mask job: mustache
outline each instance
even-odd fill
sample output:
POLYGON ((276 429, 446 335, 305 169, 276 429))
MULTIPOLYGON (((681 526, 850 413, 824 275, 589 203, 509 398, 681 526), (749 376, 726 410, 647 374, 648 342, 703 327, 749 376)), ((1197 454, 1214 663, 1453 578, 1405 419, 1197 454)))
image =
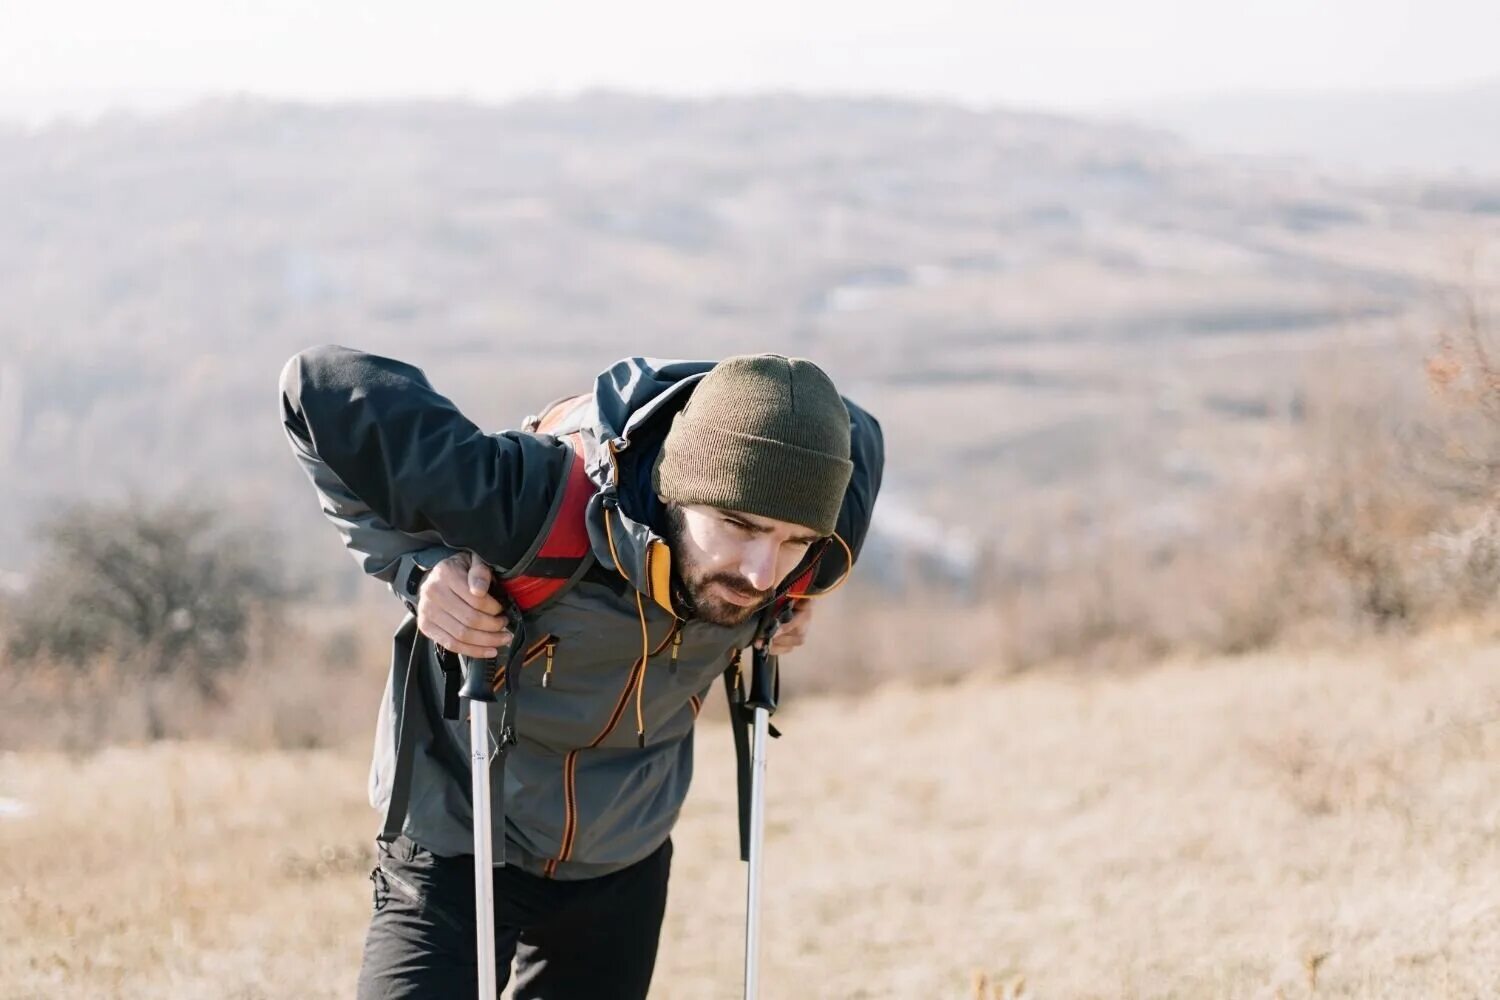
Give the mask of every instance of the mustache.
POLYGON ((704 586, 711 584, 718 584, 747 599, 765 599, 770 597, 772 591, 763 591, 752 586, 742 577, 729 573, 718 573, 704 578, 702 582, 704 586))

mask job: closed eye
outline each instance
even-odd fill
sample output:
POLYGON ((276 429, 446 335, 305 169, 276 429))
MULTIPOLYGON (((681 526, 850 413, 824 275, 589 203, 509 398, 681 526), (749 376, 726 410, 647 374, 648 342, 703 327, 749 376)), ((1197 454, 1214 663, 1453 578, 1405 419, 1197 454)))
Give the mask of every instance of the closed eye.
MULTIPOLYGON (((721 520, 747 534, 754 535, 768 534, 772 529, 749 523, 734 517, 724 516, 721 520)), ((787 539, 782 543, 783 547, 787 545, 806 547, 818 540, 818 536, 810 537, 795 537, 787 539)))

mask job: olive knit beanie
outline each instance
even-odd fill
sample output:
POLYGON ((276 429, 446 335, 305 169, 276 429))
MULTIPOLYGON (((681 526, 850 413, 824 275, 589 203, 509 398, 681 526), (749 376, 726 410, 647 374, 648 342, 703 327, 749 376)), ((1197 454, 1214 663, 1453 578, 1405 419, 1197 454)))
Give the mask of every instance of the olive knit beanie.
POLYGON ((834 530, 853 466, 850 460, 850 418, 838 391, 825 373, 809 360, 765 354, 732 357, 719 362, 696 386, 685 408, 675 416, 658 461, 656 488, 663 500, 685 504, 703 504, 799 524, 826 536, 834 530))

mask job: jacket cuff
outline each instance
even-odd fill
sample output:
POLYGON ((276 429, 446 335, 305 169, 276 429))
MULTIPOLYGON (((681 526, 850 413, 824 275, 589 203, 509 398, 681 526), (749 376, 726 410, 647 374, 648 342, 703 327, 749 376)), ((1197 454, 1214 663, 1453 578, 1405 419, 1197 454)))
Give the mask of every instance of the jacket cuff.
POLYGON ((417 605, 419 588, 422 576, 440 562, 453 555, 457 554, 458 550, 442 546, 435 546, 402 555, 398 561, 397 570, 391 582, 391 590, 415 613, 417 605))

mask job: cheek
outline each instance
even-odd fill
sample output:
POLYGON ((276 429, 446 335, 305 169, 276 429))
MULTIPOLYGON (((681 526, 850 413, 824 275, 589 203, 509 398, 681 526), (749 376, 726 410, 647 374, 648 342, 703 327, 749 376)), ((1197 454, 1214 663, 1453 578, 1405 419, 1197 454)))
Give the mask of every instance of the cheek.
POLYGON ((797 546, 789 549, 779 554, 776 570, 778 580, 783 581, 795 569, 807 552, 807 546, 797 546))
POLYGON ((733 548, 722 535, 709 524, 701 524, 694 530, 689 531, 685 540, 687 549, 679 555, 686 565, 692 568, 697 575, 706 575, 720 571, 725 567, 735 562, 733 548))

